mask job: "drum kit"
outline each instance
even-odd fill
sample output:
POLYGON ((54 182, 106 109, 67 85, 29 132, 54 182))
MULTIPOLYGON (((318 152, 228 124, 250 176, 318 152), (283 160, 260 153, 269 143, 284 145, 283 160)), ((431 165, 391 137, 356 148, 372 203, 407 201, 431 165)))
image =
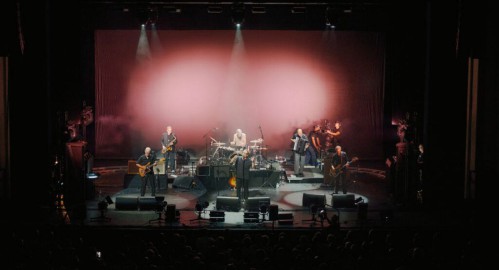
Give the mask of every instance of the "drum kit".
POLYGON ((249 152, 250 156, 253 156, 255 161, 255 165, 262 164, 264 160, 262 152, 268 150, 268 147, 261 146, 263 139, 256 139, 250 141, 251 145, 244 147, 240 147, 226 146, 226 143, 218 141, 211 137, 211 152, 210 159, 214 164, 221 165, 234 165, 235 158, 241 155, 245 149, 249 152))

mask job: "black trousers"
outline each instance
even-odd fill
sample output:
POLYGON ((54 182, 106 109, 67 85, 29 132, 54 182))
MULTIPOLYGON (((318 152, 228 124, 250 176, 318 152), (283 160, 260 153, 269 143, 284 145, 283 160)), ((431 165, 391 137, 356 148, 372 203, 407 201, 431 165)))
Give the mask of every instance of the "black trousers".
POLYGON ((141 196, 143 196, 145 195, 146 187, 148 183, 151 187, 151 196, 155 196, 156 189, 155 180, 154 174, 146 174, 145 176, 141 178, 141 196))
POLYGON ((333 179, 334 183, 334 192, 337 193, 341 187, 343 194, 346 194, 347 192, 347 180, 346 173, 340 173, 338 176, 333 179))
POLYGON ((237 197, 240 199, 245 198, 243 199, 248 199, 249 195, 249 179, 240 178, 236 178, 236 183, 237 197))

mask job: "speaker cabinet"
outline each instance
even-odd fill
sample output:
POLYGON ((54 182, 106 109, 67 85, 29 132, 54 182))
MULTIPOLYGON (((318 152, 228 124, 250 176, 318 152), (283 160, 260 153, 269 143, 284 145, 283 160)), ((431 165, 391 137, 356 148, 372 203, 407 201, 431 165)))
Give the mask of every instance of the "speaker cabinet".
POLYGON ((210 219, 209 217, 210 222, 224 222, 225 220, 225 212, 223 211, 215 211, 211 210, 209 216, 210 214, 210 219))
POLYGON ((136 165, 136 161, 134 160, 128 160, 128 174, 137 174, 139 173, 138 168, 136 165))
POLYGON ((326 196, 323 194, 311 194, 303 193, 302 204, 303 207, 309 207, 312 205, 314 205, 318 207, 322 207, 325 206, 326 202, 326 196))
POLYGON ((260 214, 259 212, 245 212, 243 216, 244 218, 244 223, 257 223, 259 222, 259 218, 260 214))
POLYGON ((139 197, 138 200, 138 206, 139 210, 144 211, 156 210, 156 208, 158 205, 159 204, 155 197, 139 197))
POLYGON ((354 208, 355 206, 355 198, 353 194, 345 194, 339 195, 341 194, 336 194, 332 196, 332 207, 335 208, 354 208))
POLYGON ((264 205, 268 208, 270 204, 270 197, 249 197, 246 201, 245 206, 245 210, 248 211, 259 211, 261 206, 264 205))
POLYGON ((137 210, 138 208, 138 197, 122 196, 117 196, 115 202, 115 208, 118 210, 137 210))
POLYGON ((293 225, 294 221, 294 218, 292 213, 279 213, 277 218, 279 226, 280 225, 293 225))
POLYGON ((216 202, 216 208, 217 210, 221 210, 233 212, 238 212, 242 206, 238 197, 228 197, 218 196, 216 202))

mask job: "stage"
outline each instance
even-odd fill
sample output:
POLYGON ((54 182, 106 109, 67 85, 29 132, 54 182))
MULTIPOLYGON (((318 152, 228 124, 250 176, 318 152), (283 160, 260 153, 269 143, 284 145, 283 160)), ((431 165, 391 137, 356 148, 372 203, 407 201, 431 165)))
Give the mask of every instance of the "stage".
POLYGON ((416 208, 402 208, 392 202, 384 172, 380 168, 358 166, 352 169, 348 183, 347 194, 334 194, 333 188, 324 176, 320 167, 306 166, 303 177, 294 177, 292 164, 284 164, 279 168, 261 168, 251 171, 249 198, 245 200, 238 200, 235 189, 230 185, 231 170, 225 165, 209 165, 195 169, 177 170, 180 174, 158 175, 157 180, 159 187, 153 197, 149 186, 144 197, 140 197, 140 177, 136 174, 130 174, 125 162, 122 166, 101 166, 93 169, 100 176, 91 182, 84 209, 63 206, 58 208, 58 222, 66 224, 78 224, 92 226, 111 226, 135 228, 161 227, 174 229, 203 228, 217 229, 221 228, 246 229, 304 229, 329 227, 331 218, 338 218, 340 227, 349 228, 386 226, 391 227, 406 227, 426 225, 431 226, 441 226, 446 223, 444 218, 432 215, 416 208))

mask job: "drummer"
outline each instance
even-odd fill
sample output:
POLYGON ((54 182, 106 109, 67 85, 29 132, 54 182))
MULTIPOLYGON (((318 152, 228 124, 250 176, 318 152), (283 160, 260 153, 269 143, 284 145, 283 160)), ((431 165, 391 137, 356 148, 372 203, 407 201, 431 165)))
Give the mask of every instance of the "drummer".
POLYGON ((237 129, 235 134, 233 136, 233 140, 230 142, 231 146, 235 147, 236 149, 236 151, 240 151, 246 148, 247 141, 246 140, 246 135, 247 134, 243 133, 241 129, 237 129))

